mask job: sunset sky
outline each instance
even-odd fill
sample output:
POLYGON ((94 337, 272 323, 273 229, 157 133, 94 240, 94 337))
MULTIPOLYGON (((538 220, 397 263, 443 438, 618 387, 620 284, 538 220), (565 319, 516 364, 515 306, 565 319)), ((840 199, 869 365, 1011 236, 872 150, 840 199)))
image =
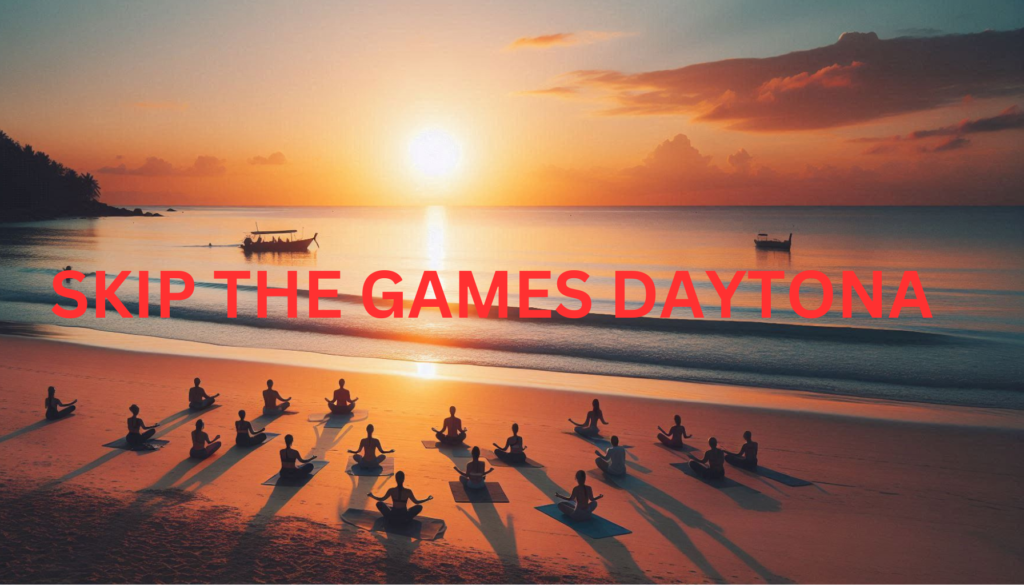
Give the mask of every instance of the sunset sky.
POLYGON ((106 202, 129 205, 450 205, 1024 204, 1024 4, 1017 2, 641 2, 443 2, 67 3, 60 1, 0 4, 0 130, 78 170, 98 176, 106 202))

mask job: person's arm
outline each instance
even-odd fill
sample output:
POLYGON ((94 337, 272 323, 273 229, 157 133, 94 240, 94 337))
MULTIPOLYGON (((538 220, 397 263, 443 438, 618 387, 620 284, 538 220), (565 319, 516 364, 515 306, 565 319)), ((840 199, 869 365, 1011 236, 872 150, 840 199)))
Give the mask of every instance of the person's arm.
POLYGON ((593 502, 603 498, 604 497, 602 493, 601 495, 598 495, 591 498, 593 502))
POLYGON ((492 443, 497 450, 499 450, 503 452, 507 451, 510 447, 510 443, 509 439, 506 439, 506 442, 504 446, 500 446, 496 443, 492 443))
POLYGON ((485 476, 489 474, 494 471, 494 468, 492 466, 491 468, 486 470, 483 474, 485 476))
POLYGON ((602 412, 599 417, 600 422, 606 425, 609 424, 605 419, 602 412))
POLYGON ((583 426, 587 423, 579 423, 570 418, 567 420, 572 424, 576 426, 583 426))
POLYGON ((333 405, 335 401, 334 399, 326 398, 323 399, 330 405, 333 405))
POLYGON ((303 463, 308 463, 312 461, 318 457, 314 455, 306 459, 301 458, 303 457, 297 457, 298 461, 302 462, 303 463))
POLYGON ((453 467, 453 468, 459 475, 464 477, 468 477, 468 473, 466 473, 461 470, 456 466, 453 467))
POLYGON ((685 438, 692 438, 692 435, 688 435, 686 432, 685 426, 681 426, 682 432, 682 436, 685 438))
POLYGON ((354 404, 355 403, 358 401, 358 398, 350 398, 350 403, 354 404))
POLYGON ((390 489, 381 497, 376 496, 371 492, 367 494, 367 496, 377 501, 385 501, 391 496, 393 487, 392 489, 390 489))
POLYGON ((670 433, 664 429, 659 425, 658 428, 659 432, 660 432, 665 435, 670 435, 670 433))
POLYGON ((378 440, 376 444, 377 447, 379 451, 383 454, 390 454, 395 452, 395 450, 385 450, 379 440, 378 440))
POLYGON ((570 501, 572 500, 572 496, 567 496, 563 495, 558 492, 555 492, 555 497, 563 500, 570 501))
POLYGON ((362 451, 365 445, 365 439, 361 440, 359 445, 356 450, 349 450, 346 452, 353 454, 357 454, 361 451, 362 451))
POLYGON ((603 454, 602 454, 600 450, 595 450, 595 454, 600 458, 606 461, 610 460, 610 456, 607 452, 603 454))
POLYGON ((154 425, 148 426, 145 425, 143 420, 140 418, 139 420, 141 428, 145 430, 155 429, 155 428, 159 426, 159 423, 155 423, 154 425))
POLYGON ((431 501, 434 497, 432 495, 428 495, 425 499, 421 500, 417 499, 410 490, 410 500, 418 505, 431 501))
POLYGON ((265 428, 261 428, 261 429, 257 431, 253 431, 252 428, 251 423, 248 428, 250 433, 255 434, 263 433, 265 430, 265 428))

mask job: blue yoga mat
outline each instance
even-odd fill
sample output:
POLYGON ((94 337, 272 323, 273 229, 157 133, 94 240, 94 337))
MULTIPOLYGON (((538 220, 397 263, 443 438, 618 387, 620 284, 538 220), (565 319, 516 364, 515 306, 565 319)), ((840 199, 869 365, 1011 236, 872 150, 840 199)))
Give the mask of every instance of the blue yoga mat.
POLYGON ((571 528, 575 531, 592 539, 597 539, 631 534, 631 531, 599 516, 593 515, 590 520, 582 521, 575 521, 562 513, 557 504, 536 507, 537 510, 571 528))

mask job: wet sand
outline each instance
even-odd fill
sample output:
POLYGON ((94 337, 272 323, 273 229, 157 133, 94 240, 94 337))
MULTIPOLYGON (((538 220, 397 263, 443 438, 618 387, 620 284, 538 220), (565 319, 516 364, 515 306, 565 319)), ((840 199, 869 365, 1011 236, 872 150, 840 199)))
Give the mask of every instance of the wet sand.
MULTIPOLYGON (((553 491, 570 489, 576 469, 594 470, 594 445, 570 433, 566 417, 584 418, 591 396, 543 387, 543 376, 494 384, 425 377, 103 349, 49 340, 0 336, 0 457, 9 464, 0 472, 1 581, 66 581, 369 582, 727 581, 739 582, 1019 582, 1024 576, 1024 510, 1019 497, 1024 471, 1024 415, 1014 412, 899 405, 821 397, 781 400, 771 408, 721 404, 706 399, 717 387, 677 384, 680 400, 599 395, 609 423, 605 435, 617 434, 630 448, 630 479, 613 483, 591 472, 587 480, 603 498, 597 513, 633 532, 624 536, 592 541, 533 509, 552 502, 553 491), (346 508, 373 508, 365 493, 393 486, 392 478, 353 477, 345 473, 346 450, 355 448, 370 422, 418 497, 434 496, 423 514, 446 521, 448 528, 442 539, 428 542, 359 531, 339 520, 346 508), (519 423, 530 457, 546 465, 543 469, 498 468, 489 478, 502 484, 509 504, 455 504, 446 482, 457 479, 451 465, 467 461, 421 445, 456 404, 473 444, 503 443, 512 421, 519 423), (734 485, 725 489, 705 484, 670 466, 686 456, 655 445, 657 425, 668 426, 677 412, 694 438, 687 442, 700 450, 713 435, 728 449, 738 449, 743 430, 753 430, 765 466, 815 483, 792 488, 735 468, 726 469, 734 485), (259 485, 277 471, 281 438, 248 453, 229 449, 239 407, 258 417, 267 377, 298 411, 267 423, 268 432, 294 434, 296 449, 331 463, 302 488, 259 485), (157 434, 171 444, 151 454, 117 451, 100 446, 122 435, 131 402, 139 404, 146 423, 164 421, 157 434), (323 399, 343 376, 369 417, 334 430, 307 422, 307 415, 326 411, 323 399), (188 461, 189 434, 197 417, 228 444, 206 462, 188 461), (42 400, 50 384, 64 401, 79 398, 79 412, 65 421, 42 423, 42 400), (223 406, 197 415, 183 411, 188 387, 197 375, 223 406), (933 413, 897 423, 892 412, 933 413)), ((603 378, 601 382, 647 394, 644 380, 603 378)), ((589 377, 572 377, 584 388, 589 377)))

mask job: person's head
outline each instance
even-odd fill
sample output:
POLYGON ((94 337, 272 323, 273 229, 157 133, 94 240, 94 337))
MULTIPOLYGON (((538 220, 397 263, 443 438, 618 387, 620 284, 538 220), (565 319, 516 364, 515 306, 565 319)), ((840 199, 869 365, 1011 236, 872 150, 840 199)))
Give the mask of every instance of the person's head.
POLYGON ((517 423, 513 423, 511 429, 512 427, 512 432, 514 436, 518 434, 519 430, 519 426, 517 423))
POLYGON ((750 441, 752 438, 752 434, 749 430, 744 432, 743 437, 746 441, 750 441))
POLYGON ((577 483, 581 486, 585 484, 586 478, 586 473, 582 470, 580 470, 576 472, 576 476, 577 483))
POLYGON ((292 444, 294 439, 292 435, 291 434, 287 434, 284 439, 286 444, 287 445, 285 446, 290 448, 292 444))
POLYGON ((339 379, 338 382, 339 388, 343 389, 345 386, 345 381, 342 377, 342 379, 339 379))
POLYGON ((49 397, 53 397, 55 394, 55 389, 53 386, 49 386, 47 392, 48 390, 48 393, 49 397))
POLYGON ((372 436, 373 432, 374 432, 374 428, 373 424, 368 424, 366 428, 366 429, 368 436, 372 436))
POLYGON ((273 380, 268 379, 267 382, 267 386, 268 388, 272 388, 273 386, 273 380))
POLYGON ((454 416, 456 412, 456 408, 455 406, 451 406, 449 410, 451 415, 454 416))
POLYGON ((244 421, 246 417, 246 411, 244 410, 239 410, 238 413, 239 419, 244 421))
POLYGON ((618 436, 614 435, 611 438, 611 442, 612 446, 618 446, 619 442, 618 436))
POLYGON ((593 409, 594 410, 600 410, 600 403, 598 399, 594 399, 592 403, 593 409))
POLYGON ((202 419, 198 419, 195 424, 195 428, 197 431, 201 431, 203 429, 205 425, 202 419))
POLYGON ((132 414, 134 415, 138 415, 140 411, 140 409, 137 405, 133 404, 132 404, 129 409, 132 414))
POLYGON ((199 386, 201 381, 198 377, 194 379, 194 385, 198 387, 199 386))
POLYGON ((478 461, 480 457, 480 449, 477 445, 472 448, 471 454, 473 461, 478 461))
POLYGON ((717 448, 718 442, 716 438, 715 437, 711 437, 708 442, 709 446, 713 449, 717 448))
POLYGON ((405 475, 403 471, 398 471, 395 475, 395 480, 398 487, 401 488, 404 484, 405 479, 405 475))
POLYGON ((680 425, 681 425, 681 416, 677 414, 677 415, 674 416, 674 421, 677 426, 680 425))

